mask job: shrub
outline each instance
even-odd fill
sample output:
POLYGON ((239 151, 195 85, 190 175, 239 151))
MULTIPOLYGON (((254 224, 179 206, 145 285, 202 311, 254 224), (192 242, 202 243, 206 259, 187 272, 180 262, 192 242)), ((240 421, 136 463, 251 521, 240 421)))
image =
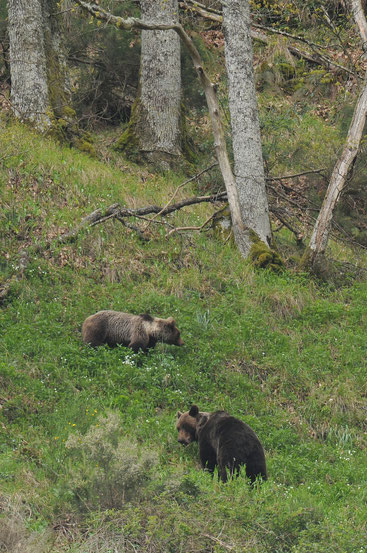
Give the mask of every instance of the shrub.
POLYGON ((121 423, 119 413, 111 412, 105 417, 99 417, 96 424, 89 429, 84 436, 77 432, 70 435, 66 443, 66 447, 73 452, 73 460, 78 461, 69 469, 68 487, 72 489, 82 508, 97 507, 104 509, 120 509, 125 502, 138 497, 152 476, 152 470, 157 462, 157 456, 150 451, 145 450, 125 437, 121 436, 121 423))

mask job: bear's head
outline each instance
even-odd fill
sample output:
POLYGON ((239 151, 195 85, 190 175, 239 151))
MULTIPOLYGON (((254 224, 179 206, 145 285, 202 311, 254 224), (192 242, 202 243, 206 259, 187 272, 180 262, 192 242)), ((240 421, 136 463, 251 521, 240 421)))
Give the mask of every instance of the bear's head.
POLYGON ((189 411, 182 413, 178 410, 177 416, 178 420, 176 426, 178 433, 178 442, 185 446, 198 439, 198 433, 203 426, 205 425, 209 417, 209 413, 205 412, 200 412, 198 407, 193 404, 189 411))
POLYGON ((162 319, 159 321, 161 336, 164 342, 171 345, 182 346, 184 345, 184 343, 180 336, 180 332, 176 326, 175 320, 171 317, 166 319, 162 319))

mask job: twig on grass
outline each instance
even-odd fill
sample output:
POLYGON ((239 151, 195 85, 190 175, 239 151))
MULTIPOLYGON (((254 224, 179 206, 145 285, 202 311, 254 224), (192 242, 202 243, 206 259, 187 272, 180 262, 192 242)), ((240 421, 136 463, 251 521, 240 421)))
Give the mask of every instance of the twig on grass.
POLYGON ((213 168, 214 167, 218 165, 218 162, 214 162, 213 164, 187 180, 179 185, 176 189, 171 197, 166 204, 162 209, 161 212, 156 213, 152 219, 150 219, 150 221, 142 231, 146 231, 149 226, 150 222, 153 222, 156 218, 162 214, 164 210, 168 207, 176 196, 179 190, 184 187, 184 186, 197 179, 203 174, 207 172, 213 168))
POLYGON ((171 235, 176 232, 192 230, 196 230, 199 231, 201 230, 211 221, 220 213, 226 208, 221 208, 221 209, 217 211, 207 218, 203 224, 199 226, 176 227, 174 227, 170 232, 166 234, 166 238, 167 238, 171 235))

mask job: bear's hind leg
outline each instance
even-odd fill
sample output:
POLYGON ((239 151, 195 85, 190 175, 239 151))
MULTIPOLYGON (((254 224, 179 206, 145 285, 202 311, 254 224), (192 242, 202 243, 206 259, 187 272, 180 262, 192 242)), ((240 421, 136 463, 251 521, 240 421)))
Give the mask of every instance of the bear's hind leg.
POLYGON ((92 317, 90 321, 88 319, 84 322, 82 330, 82 334, 84 343, 88 344, 93 347, 97 347, 102 345, 106 343, 107 328, 107 324, 105 320, 101 317, 95 320, 92 317))

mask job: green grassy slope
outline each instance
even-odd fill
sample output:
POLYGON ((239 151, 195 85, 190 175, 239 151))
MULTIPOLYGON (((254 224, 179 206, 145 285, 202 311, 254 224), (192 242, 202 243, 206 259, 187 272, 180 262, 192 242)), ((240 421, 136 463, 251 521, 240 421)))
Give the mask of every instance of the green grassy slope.
MULTIPOLYGON (((0 379, 0 551, 66 551, 81 553, 117 551, 171 552, 319 552, 366 553, 367 406, 366 363, 367 342, 366 281, 336 291, 316 284, 301 274, 256 272, 242 260, 230 241, 224 244, 209 234, 166 240, 164 230, 153 227, 151 242, 144 243, 117 222, 109 221, 81 232, 74 244, 56 245, 44 253, 34 255, 21 280, 14 281, 1 312, 0 379), (184 449, 177 443, 174 425, 177 410, 186 410, 193 401, 203 410, 225 409, 252 425, 266 449, 269 480, 252 490, 243 476, 223 486, 199 468, 196 444, 184 449), (136 355, 124 348, 94 350, 81 344, 80 328, 85 316, 104 308, 175 317, 186 345, 182 348, 160 345, 146 355, 136 355)), ((40 138, 16 124, 0 128, 2 145, 0 179, 3 210, 1 217, 1 262, 3 282, 12 276, 22 249, 43 243, 68 230, 94 209, 119 202, 132 207, 165 201, 183 179, 176 175, 158 176, 124 162, 104 163, 40 138)), ((209 213, 209 206, 199 206, 171 217, 176 223, 195 224, 209 213)))

